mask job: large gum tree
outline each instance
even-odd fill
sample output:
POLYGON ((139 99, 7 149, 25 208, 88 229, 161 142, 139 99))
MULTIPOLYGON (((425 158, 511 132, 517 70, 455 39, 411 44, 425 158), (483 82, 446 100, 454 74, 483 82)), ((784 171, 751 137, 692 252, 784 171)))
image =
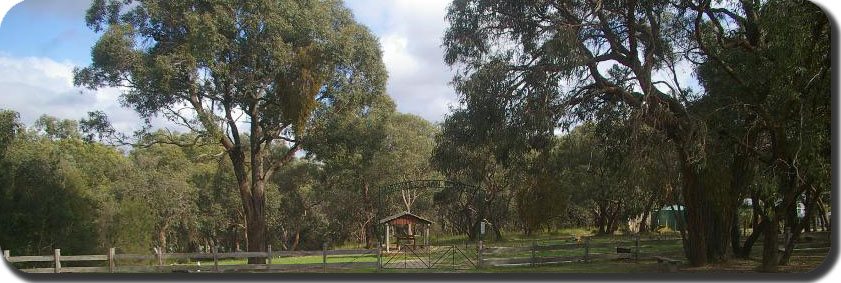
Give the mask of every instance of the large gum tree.
POLYGON ((681 176, 683 195, 687 209, 688 235, 686 250, 688 259, 694 266, 725 259, 729 240, 733 197, 713 178, 707 178, 711 167, 704 158, 704 128, 701 120, 689 108, 700 97, 688 88, 678 74, 687 54, 693 49, 691 22, 675 4, 682 1, 654 0, 607 1, 585 0, 535 0, 513 1, 491 0, 455 0, 449 8, 447 17, 449 27, 444 36, 445 62, 460 69, 454 83, 468 108, 485 107, 473 102, 496 105, 500 114, 496 120, 511 133, 527 138, 527 144, 534 144, 543 136, 552 135, 556 128, 573 125, 582 121, 603 119, 605 112, 618 102, 628 107, 638 119, 667 137, 674 145, 681 176))
MULTIPOLYGON (((775 175, 776 193, 781 204, 772 206, 764 218, 765 250, 763 254, 765 270, 772 270, 776 260, 776 226, 786 220, 795 240, 801 227, 794 212, 794 204, 804 191, 815 193, 828 171, 830 50, 829 23, 819 8, 803 0, 729 0, 533 0, 513 1, 491 0, 454 0, 446 16, 450 26, 444 35, 445 61, 461 70, 454 83, 467 109, 473 111, 491 108, 494 115, 476 115, 479 127, 493 131, 500 127, 532 142, 542 135, 551 135, 556 128, 588 120, 605 120, 605 113, 615 102, 630 107, 634 117, 667 138, 672 145, 681 180, 680 188, 687 214, 686 256, 694 266, 726 260, 737 207, 753 179, 751 171, 755 163, 764 163, 775 175), (680 75, 681 70, 700 70, 703 92, 693 91, 680 75), (702 109, 714 99, 711 94, 720 96, 725 103, 713 111, 702 109), (721 119, 723 109, 733 113, 728 121, 716 122, 711 117, 721 119), (734 153, 722 153, 722 147, 736 144, 734 153)), ((786 254, 790 254, 793 241, 788 241, 786 254)))
MULTIPOLYGON (((253 0, 94 0, 86 15, 87 26, 102 34, 92 49, 91 66, 75 70, 75 84, 89 88, 116 87, 122 89, 121 102, 147 119, 160 115, 199 134, 193 143, 164 138, 155 142, 189 145, 203 143, 220 143, 233 165, 247 225, 247 251, 266 251, 265 185, 272 175, 291 161, 308 133, 318 129, 328 117, 343 111, 358 111, 384 92, 385 72, 377 39, 363 26, 357 23, 339 0, 253 0)), ((249 263, 263 263, 265 258, 249 258, 249 263)))

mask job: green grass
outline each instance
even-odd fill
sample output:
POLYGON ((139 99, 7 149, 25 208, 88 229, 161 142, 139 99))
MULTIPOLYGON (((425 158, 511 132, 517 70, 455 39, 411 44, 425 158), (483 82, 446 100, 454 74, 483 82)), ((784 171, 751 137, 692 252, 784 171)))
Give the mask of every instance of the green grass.
MULTIPOLYGON (((367 254, 363 255, 359 255, 331 255, 327 257, 327 262, 330 263, 364 262, 377 262, 377 254, 367 254)), ((324 262, 321 255, 317 256, 309 256, 287 257, 273 257, 272 264, 316 264, 324 262)), ((228 265, 247 264, 247 259, 226 259, 224 260, 219 260, 219 265, 228 265)), ((211 263, 213 261, 206 261, 211 263)))
MULTIPOLYGON (((683 267, 687 268, 681 240, 665 240, 655 241, 647 234, 641 238, 640 247, 641 255, 640 260, 595 258, 589 262, 576 262, 541 264, 534 266, 528 264, 507 266, 486 266, 480 269, 468 269, 454 270, 450 267, 427 269, 384 269, 353 267, 328 270, 332 272, 371 273, 375 272, 388 273, 439 273, 464 272, 468 273, 481 272, 494 273, 498 272, 515 273, 615 273, 657 272, 657 263, 651 257, 656 255, 668 257, 684 261, 683 267)), ((553 245, 579 244, 575 237, 584 229, 569 229, 551 233, 540 233, 528 236, 517 233, 506 233, 503 241, 485 240, 485 247, 531 247, 535 241, 540 246, 553 245)), ((591 245, 608 245, 606 247, 588 249, 591 254, 616 254, 615 246, 633 247, 635 238, 627 235, 609 235, 595 236, 590 239, 591 245)), ((438 237, 432 242, 439 246, 456 245, 475 261, 476 246, 463 235, 438 237)), ((377 254, 365 255, 328 255, 327 263, 368 262, 377 262, 377 254)), ((272 258, 272 264, 322 264, 322 256, 317 256, 278 257, 272 258)), ((538 257, 583 257, 584 248, 573 248, 550 251, 539 251, 534 254, 538 257)), ((758 266, 762 250, 762 242, 758 241, 753 247, 750 261, 742 260, 738 263, 747 266, 758 266)), ((532 257, 532 251, 486 254, 485 259, 501 258, 532 257)), ((229 259, 218 262, 222 265, 246 264, 246 259, 229 259)), ((800 252, 796 251, 794 255, 808 256, 821 255, 825 256, 827 252, 804 251, 800 252)), ((332 249, 360 249, 356 242, 331 248, 332 249)), ((806 271, 812 265, 817 266, 818 262, 801 265, 806 271)), ((724 271, 729 270, 726 265, 722 267, 713 267, 724 271)), ((668 235, 672 238, 679 235, 668 235)))

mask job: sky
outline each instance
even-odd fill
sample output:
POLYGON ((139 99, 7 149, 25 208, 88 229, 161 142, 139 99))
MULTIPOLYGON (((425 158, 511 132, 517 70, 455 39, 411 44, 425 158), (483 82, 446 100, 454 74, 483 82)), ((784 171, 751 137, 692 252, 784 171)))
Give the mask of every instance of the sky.
MULTIPOLYGON (((90 49, 99 36, 84 24, 84 15, 92 0, 0 0, 0 13, 16 2, 0 21, 0 109, 11 109, 19 112, 23 123, 31 125, 42 113, 64 119, 81 119, 90 111, 100 110, 106 112, 117 130, 124 132, 130 132, 139 128, 142 122, 137 114, 119 104, 119 89, 102 89, 94 91, 72 86, 73 67, 83 67, 90 64, 90 49)), ((443 51, 440 46, 445 27, 444 14, 450 0, 345 0, 345 4, 354 14, 357 21, 367 26, 379 39, 383 52, 383 59, 389 74, 387 90, 396 102, 398 111, 415 114, 433 122, 442 122, 451 105, 455 106, 458 100, 449 84, 454 72, 443 62, 443 51)), ((172 127, 172 123, 157 118, 152 124, 159 127, 172 127)))
MULTIPOLYGON (((106 112, 117 130, 129 133, 141 127, 140 119, 134 112, 119 105, 119 89, 103 89, 95 91, 77 88, 72 85, 72 69, 90 64, 90 49, 99 36, 84 25, 84 14, 91 0, 0 0, 0 14, 9 9, 0 23, 0 109, 11 109, 19 112, 24 123, 31 125, 40 115, 45 114, 64 119, 81 119, 90 111, 100 110, 106 112)), ((450 0, 345 0, 345 5, 352 10, 357 21, 369 27, 379 39, 383 52, 383 59, 389 74, 387 90, 396 102, 399 111, 418 115, 433 122, 442 122, 450 106, 457 106, 458 100, 449 83, 454 72, 443 62, 441 40, 445 27, 444 14, 450 0)), ((841 10, 841 4, 832 0, 813 1, 832 13, 841 10)), ((153 126, 177 128, 163 119, 155 119, 153 126)), ((692 80, 686 71, 686 80, 692 80)))

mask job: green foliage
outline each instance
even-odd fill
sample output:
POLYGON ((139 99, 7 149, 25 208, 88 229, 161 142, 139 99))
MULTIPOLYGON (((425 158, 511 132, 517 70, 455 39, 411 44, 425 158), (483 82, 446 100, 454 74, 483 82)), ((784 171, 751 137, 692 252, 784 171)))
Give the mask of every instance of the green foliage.
MULTIPOLYGON (((267 243, 284 250, 319 249, 325 241, 333 245, 371 246, 380 233, 375 226, 379 216, 406 210, 434 219, 433 233, 450 233, 440 239, 449 244, 477 239, 478 224, 487 220, 495 236, 534 238, 560 229, 610 234, 665 205, 682 204, 687 208, 686 252, 694 265, 726 258, 737 209, 748 196, 756 202, 750 220, 799 231, 803 224, 793 209, 801 202, 813 213, 820 200, 828 202, 831 183, 831 31, 829 21, 817 7, 801 0, 719 3, 661 0, 632 2, 455 0, 450 7, 444 43, 446 63, 459 68, 453 84, 462 102, 439 127, 413 115, 396 112, 394 102, 384 93, 385 73, 377 39, 337 1, 306 0, 216 1, 181 0, 169 1, 94 0, 85 19, 102 36, 91 51, 93 64, 75 71, 75 84, 92 88, 123 86, 121 101, 148 119, 160 115, 191 130, 186 134, 150 130, 148 122, 124 151, 101 143, 126 144, 128 137, 115 131, 103 112, 92 112, 79 122, 43 116, 26 130, 15 111, 0 110, 0 244, 18 254, 48 254, 53 247, 70 254, 93 253, 115 246, 122 252, 145 253, 158 246, 174 252, 250 249, 267 243), (436 191, 408 190, 386 196, 378 190, 387 184, 418 179, 447 179, 471 185, 436 191), (683 63, 693 69, 701 88, 694 91, 674 74, 683 63)), ((776 249, 767 250, 765 264, 776 264, 776 249)))
POLYGON ((9 110, 0 109, 0 159, 2 159, 6 148, 10 145, 17 135, 20 130, 21 126, 19 120, 19 113, 9 110))
POLYGON ((53 135, 34 135, 30 133, 17 137, 9 147, 0 163, 0 223, 4 228, 0 234, 0 243, 22 254, 39 254, 48 252, 51 248, 60 248, 71 253, 80 253, 96 251, 100 248, 98 228, 98 215, 110 189, 116 184, 112 181, 118 178, 126 164, 120 161, 120 153, 113 149, 101 145, 86 143, 78 139, 65 139, 53 140, 53 135))
POLYGON ((124 199, 120 200, 115 200, 104 203, 99 220, 101 224, 101 237, 104 247, 117 247, 119 253, 134 253, 145 254, 150 252, 155 245, 155 218, 151 217, 155 212, 145 203, 129 199, 124 199))
POLYGON ((326 120, 322 130, 313 132, 308 138, 305 148, 310 158, 323 164, 319 179, 327 194, 324 212, 330 221, 330 240, 341 242, 351 240, 371 245, 378 233, 374 233, 376 218, 407 210, 422 214, 431 212, 429 196, 419 191, 405 191, 398 195, 383 195, 378 189, 389 184, 410 180, 434 178, 435 173, 428 161, 433 147, 433 138, 437 130, 431 123, 414 115, 395 113, 394 105, 390 98, 384 97, 361 111, 343 113, 326 120))
POLYGON ((616 108, 630 110, 620 118, 640 124, 634 130, 655 131, 669 143, 672 161, 645 170, 680 169, 679 195, 688 207, 688 257, 694 265, 726 259, 732 215, 749 187, 767 182, 753 180, 754 172, 774 180, 760 187, 770 188, 783 203, 773 208, 778 221, 785 213, 791 222, 798 222, 791 214, 801 192, 821 191, 813 185, 824 182, 827 173, 830 84, 830 24, 821 10, 807 1, 787 0, 758 2, 744 1, 635 1, 631 2, 539 1, 456 0, 448 9, 448 28, 444 37, 445 62, 460 69, 453 82, 464 105, 461 130, 474 134, 479 140, 498 139, 496 151, 545 148, 549 144, 534 141, 591 119, 608 128, 606 138, 618 131, 617 139, 607 139, 597 155, 622 157, 595 167, 604 169, 633 195, 641 186, 626 182, 639 172, 611 169, 612 165, 651 160, 657 155, 632 153, 622 140, 630 137, 607 122, 616 119, 616 108), (679 64, 693 66, 703 89, 697 93, 678 78, 679 64), (756 162, 764 163, 757 172, 756 162))
POLYGON ((42 115, 39 119, 35 121, 34 128, 37 131, 41 132, 44 136, 55 139, 62 139, 77 138, 79 137, 78 124, 75 120, 62 120, 46 115, 42 115))
MULTIPOLYGON (((262 1, 243 3, 232 1, 120 1, 95 1, 88 12, 86 23, 95 30, 105 31, 92 50, 93 65, 76 71, 75 84, 95 88, 106 86, 125 86, 128 90, 122 96, 125 105, 133 108, 145 118, 159 113, 177 115, 169 112, 178 103, 196 104, 199 118, 206 131, 215 132, 209 121, 225 117, 214 117, 216 109, 210 109, 209 100, 221 103, 217 107, 248 110, 259 104, 257 112, 244 111, 268 131, 281 130, 292 125, 300 135, 316 108, 364 103, 382 92, 385 75, 376 41, 367 29, 353 22, 351 15, 338 1, 262 1), (147 39, 152 45, 141 44, 147 39)), ((231 109, 217 109, 226 112, 231 109)))
MULTIPOLYGON (((377 40, 366 28, 356 23, 351 14, 340 1, 307 0, 213 1, 186 0, 170 1, 103 0, 93 2, 86 16, 87 25, 95 31, 105 30, 91 51, 92 65, 75 70, 74 84, 94 89, 105 86, 122 87, 121 104, 133 109, 147 120, 159 114, 191 130, 202 143, 218 142, 225 150, 232 163, 244 212, 250 251, 264 251, 266 243, 266 182, 277 171, 288 164, 310 132, 318 130, 331 116, 360 111, 384 96, 386 74, 377 40), (249 124, 247 130, 240 129, 243 116, 249 124), (286 148, 281 154, 272 148, 286 148)), ((173 140, 168 135, 162 140, 179 145, 196 145, 173 140)), ((101 130, 100 123, 86 123, 86 127, 101 130)))

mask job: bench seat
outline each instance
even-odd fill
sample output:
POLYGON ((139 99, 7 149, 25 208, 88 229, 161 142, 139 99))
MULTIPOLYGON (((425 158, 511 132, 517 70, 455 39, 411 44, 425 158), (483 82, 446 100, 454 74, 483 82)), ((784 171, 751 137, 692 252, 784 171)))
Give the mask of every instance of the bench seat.
POLYGON ((655 258, 658 262, 658 267, 660 272, 677 272, 678 270, 678 265, 682 262, 679 260, 673 259, 661 256, 656 256, 652 257, 655 258))

